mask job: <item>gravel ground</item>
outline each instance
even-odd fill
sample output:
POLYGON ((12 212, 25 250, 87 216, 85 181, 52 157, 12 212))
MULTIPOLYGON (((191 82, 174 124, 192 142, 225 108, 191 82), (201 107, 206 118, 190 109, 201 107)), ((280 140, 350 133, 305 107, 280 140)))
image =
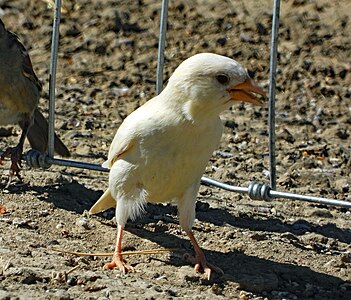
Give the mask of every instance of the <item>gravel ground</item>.
MULTIPOLYGON (((184 253, 193 251, 190 242, 178 225, 176 208, 171 205, 148 205, 146 213, 136 221, 128 223, 124 240, 124 250, 174 248, 175 252, 146 256, 131 256, 126 258, 136 271, 123 276, 116 270, 105 270, 101 268, 108 258, 99 257, 81 257, 54 252, 54 248, 85 252, 113 252, 116 234, 113 209, 94 217, 86 213, 107 186, 107 173, 54 166, 48 170, 22 169, 23 182, 15 181, 6 189, 8 160, 1 167, 1 201, 6 210, 0 214, 0 299, 294 299, 351 299, 351 221, 350 210, 297 201, 278 199, 270 202, 254 201, 246 196, 202 186, 199 194, 194 231, 209 260, 223 269, 226 275, 208 281, 183 259, 184 253)), ((350 1, 284 0, 282 4, 277 77, 277 160, 278 190, 350 201, 351 167, 350 127, 351 121, 351 38, 350 1)), ((116 130, 127 115, 154 95, 160 10, 160 0, 122 1, 75 0, 64 1, 57 80, 56 130, 71 151, 73 160, 101 164, 106 158, 108 149, 116 130)), ((268 82, 272 1, 252 1, 176 0, 170 2, 165 64, 165 80, 169 77, 178 64, 187 57, 200 52, 213 52, 234 58, 247 67, 252 77, 267 90, 268 82)), ((207 168, 206 175, 239 186, 246 186, 252 179, 268 183, 267 109, 242 104, 234 107, 221 116, 225 125, 224 135, 207 168)), ((40 107, 47 114, 49 64, 53 10, 47 6, 47 1, 0 0, 0 16, 9 29, 17 33, 30 52, 35 70, 44 87, 40 107)), ((16 125, 1 129, 0 150, 17 142, 20 131, 16 125)))

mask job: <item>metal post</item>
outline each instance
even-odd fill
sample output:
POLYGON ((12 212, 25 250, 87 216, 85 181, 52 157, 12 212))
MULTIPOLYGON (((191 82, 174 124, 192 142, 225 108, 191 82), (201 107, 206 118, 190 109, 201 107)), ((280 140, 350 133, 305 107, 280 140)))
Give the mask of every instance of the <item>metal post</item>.
POLYGON ((157 94, 161 93, 161 92, 163 88, 163 77, 164 59, 164 55, 165 43, 167 26, 168 12, 168 0, 162 0, 161 16, 160 25, 160 32, 158 50, 158 58, 157 69, 156 88, 156 92, 157 94))
POLYGON ((270 176, 270 185, 272 189, 276 189, 276 167, 275 144, 275 107, 276 85, 276 78, 277 56, 278 34, 279 24, 280 4, 280 0, 274 0, 273 14, 272 27, 271 46, 270 53, 270 72, 269 76, 270 80, 269 87, 269 121, 268 119, 269 127, 269 154, 270 176))
POLYGON ((50 69, 49 88, 49 116, 48 139, 48 155, 53 158, 54 154, 54 136, 55 128, 54 130, 55 116, 55 99, 56 77, 57 55, 58 50, 59 36, 59 30, 61 7, 61 0, 55 0, 55 4, 54 17, 52 38, 51 51, 50 69))

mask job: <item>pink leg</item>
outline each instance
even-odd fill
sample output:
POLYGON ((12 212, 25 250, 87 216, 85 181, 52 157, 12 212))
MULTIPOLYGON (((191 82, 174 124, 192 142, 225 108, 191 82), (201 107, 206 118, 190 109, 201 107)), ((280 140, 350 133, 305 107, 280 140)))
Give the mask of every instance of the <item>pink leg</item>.
POLYGON ((122 257, 122 253, 121 249, 123 232, 124 226, 122 225, 118 225, 118 229, 116 245, 113 257, 111 263, 104 264, 104 268, 111 269, 115 268, 116 267, 125 274, 127 272, 132 272, 134 268, 130 266, 125 264, 122 257))
POLYGON ((204 253, 198 244, 196 239, 194 236, 192 231, 190 230, 191 231, 186 231, 186 232, 190 239, 194 248, 196 254, 196 258, 194 259, 188 258, 188 260, 195 264, 195 270, 200 272, 201 268, 207 276, 208 280, 210 280, 212 271, 213 271, 219 274, 219 275, 223 275, 224 273, 221 269, 207 262, 206 258, 204 253))

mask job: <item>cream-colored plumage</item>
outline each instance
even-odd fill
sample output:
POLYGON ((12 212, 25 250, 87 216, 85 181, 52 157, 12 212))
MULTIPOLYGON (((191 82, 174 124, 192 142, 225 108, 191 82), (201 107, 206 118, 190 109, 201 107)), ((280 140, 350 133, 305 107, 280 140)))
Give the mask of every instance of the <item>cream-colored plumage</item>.
POLYGON ((107 161, 102 165, 110 168, 109 183, 109 188, 91 209, 90 213, 96 213, 116 205, 116 219, 119 226, 119 235, 117 239, 116 251, 113 266, 118 266, 122 271, 129 270, 122 260, 120 253, 121 235, 125 224, 129 217, 133 219, 141 213, 146 202, 168 202, 173 200, 177 203, 180 223, 181 226, 189 236, 194 246, 200 265, 210 277, 211 270, 220 271, 213 266, 208 267, 203 253, 197 244, 191 230, 192 224, 195 217, 195 203, 201 177, 212 154, 218 144, 222 134, 222 123, 219 117, 220 112, 230 107, 234 101, 244 101, 262 104, 260 100, 251 93, 265 94, 249 77, 245 69, 235 61, 229 58, 209 53, 202 53, 194 56, 184 61, 175 71, 162 93, 149 101, 128 116, 121 125, 116 134, 111 145, 107 161))

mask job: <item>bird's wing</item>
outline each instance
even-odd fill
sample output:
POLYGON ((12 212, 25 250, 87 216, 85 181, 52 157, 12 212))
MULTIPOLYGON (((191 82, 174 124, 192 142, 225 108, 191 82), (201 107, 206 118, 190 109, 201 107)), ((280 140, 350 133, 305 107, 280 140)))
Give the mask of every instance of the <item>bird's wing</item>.
POLYGON ((129 152, 133 147, 136 143, 137 138, 134 130, 129 130, 129 128, 126 128, 125 124, 123 123, 118 130, 112 142, 108 155, 108 159, 102 165, 102 166, 107 168, 111 168, 115 161, 121 158, 129 152))
POLYGON ((116 206, 116 200, 112 197, 109 187, 89 211, 90 214, 95 214, 103 211, 116 206))
MULTIPOLYGON (((133 147, 136 140, 135 135, 131 134, 130 131, 125 128, 125 126, 121 125, 114 138, 111 145, 108 156, 108 160, 103 163, 102 166, 107 168, 111 168, 115 161, 119 159, 129 152, 133 147)), ((95 214, 108 209, 116 206, 116 200, 112 197, 110 189, 107 189, 104 193, 88 212, 91 214, 95 214)))
POLYGON ((40 92, 42 90, 42 86, 40 82, 33 69, 32 63, 28 53, 26 49, 21 42, 16 34, 12 33, 14 32, 7 31, 8 35, 9 45, 11 47, 15 46, 20 51, 22 59, 22 72, 23 76, 24 76, 34 83, 40 92))

